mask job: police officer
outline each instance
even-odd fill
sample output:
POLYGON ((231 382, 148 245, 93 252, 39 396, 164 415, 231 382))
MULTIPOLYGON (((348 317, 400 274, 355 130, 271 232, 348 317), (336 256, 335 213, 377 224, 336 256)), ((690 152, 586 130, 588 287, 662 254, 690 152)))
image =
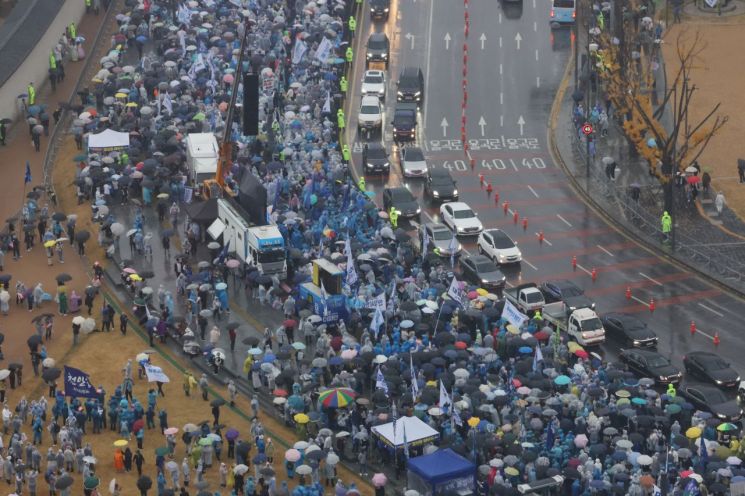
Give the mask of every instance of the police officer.
POLYGON ((349 19, 348 20, 348 26, 349 38, 352 39, 354 38, 356 30, 356 20, 354 16, 355 15, 350 15, 349 19))
POLYGON ((348 88, 348 82, 345 76, 342 76, 339 83, 342 98, 342 102, 345 99, 348 88))
POLYGON ((85 4, 86 14, 90 14, 92 7, 92 0, 85 0, 85 4))
POLYGON ((360 191, 362 191, 362 192, 366 191, 366 184, 365 179, 364 177, 360 177, 357 184, 360 191))
POLYGON ((392 205, 389 210, 389 218, 392 226, 395 230, 397 228, 398 212, 392 205))
POLYGON ((68 27, 69 37, 70 35, 71 40, 75 40, 77 36, 77 32, 75 23, 71 22, 68 27))
POLYGON ((351 153, 348 145, 344 144, 342 148, 342 153, 344 164, 348 166, 350 162, 351 157, 351 153))
POLYGON ((35 104, 36 94, 33 82, 30 82, 27 88, 28 100, 28 105, 30 106, 35 104))
POLYGON ((337 112, 337 123, 339 131, 343 131, 345 127, 345 117, 343 109, 339 108, 337 112))
POLYGON ((675 398, 677 393, 674 384, 670 383, 667 388, 666 393, 669 398, 675 398))
POLYGON ((353 61, 353 50, 351 46, 348 46, 345 53, 345 58, 347 67, 344 69, 348 69, 351 65, 353 61))
POLYGON ((672 219, 670 215, 667 211, 664 211, 661 220, 661 225, 663 237, 663 241, 668 241, 672 227, 672 219))

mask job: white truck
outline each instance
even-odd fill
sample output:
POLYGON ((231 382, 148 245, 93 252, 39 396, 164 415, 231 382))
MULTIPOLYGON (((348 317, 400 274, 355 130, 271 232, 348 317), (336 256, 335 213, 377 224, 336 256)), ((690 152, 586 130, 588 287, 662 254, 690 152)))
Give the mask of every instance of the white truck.
POLYGON ((201 184, 204 180, 213 179, 217 171, 219 155, 219 148, 217 140, 214 134, 210 133, 192 133, 187 135, 185 140, 186 148, 186 156, 189 178, 194 184, 201 184))
POLYGON ((284 239, 277 225, 252 226, 247 220, 248 216, 232 198, 221 198, 217 200, 218 212, 218 217, 207 230, 213 240, 223 236, 223 245, 228 247, 228 253, 234 254, 246 264, 257 267, 260 274, 277 275, 282 281, 287 275, 287 265, 284 239))
POLYGON ((578 343, 583 346, 599 345, 605 341, 605 331, 601 321, 595 311, 589 308, 580 308, 572 310, 563 302, 557 302, 548 304, 543 307, 543 318, 548 322, 554 325, 559 332, 565 332, 578 343))
POLYGON ((534 312, 544 307, 545 303, 544 295, 535 283, 526 283, 504 290, 504 297, 524 313, 534 312))

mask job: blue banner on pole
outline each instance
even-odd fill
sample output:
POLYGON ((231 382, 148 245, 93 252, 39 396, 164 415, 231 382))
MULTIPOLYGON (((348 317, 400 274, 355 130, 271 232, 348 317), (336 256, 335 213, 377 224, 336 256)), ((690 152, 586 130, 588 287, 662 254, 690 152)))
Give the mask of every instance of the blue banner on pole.
POLYGON ((81 370, 72 367, 66 366, 64 368, 64 378, 65 396, 76 397, 96 398, 100 395, 96 392, 96 388, 91 384, 89 375, 81 370))

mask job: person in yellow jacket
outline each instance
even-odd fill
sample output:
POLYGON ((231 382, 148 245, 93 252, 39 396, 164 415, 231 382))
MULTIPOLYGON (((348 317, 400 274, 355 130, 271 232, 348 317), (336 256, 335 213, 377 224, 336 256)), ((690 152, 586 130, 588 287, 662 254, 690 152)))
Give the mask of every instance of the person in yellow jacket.
POLYGON ((366 190, 366 182, 364 177, 360 177, 357 184, 360 191, 365 192, 366 190))
POLYGON ((398 215, 399 215, 397 210, 393 207, 390 207, 389 212, 389 217, 391 224, 394 229, 397 228, 398 215))
POLYGON ((252 369, 253 363, 254 362, 253 355, 249 354, 246 358, 243 363, 243 371, 246 376, 247 380, 250 380, 250 374, 252 369))
POLYGON ((190 396, 192 391, 195 389, 198 384, 192 373, 188 371, 184 373, 183 381, 184 379, 183 386, 186 397, 190 396))
POLYGON ((56 58, 53 51, 51 51, 49 57, 49 67, 52 71, 57 69, 57 63, 56 58))
POLYGON ((33 105, 35 104, 36 94, 33 82, 30 82, 27 88, 28 99, 27 101, 29 106, 33 105))
POLYGON ((675 398, 677 394, 674 384, 670 383, 667 388, 666 392, 667 396, 671 398, 675 398))

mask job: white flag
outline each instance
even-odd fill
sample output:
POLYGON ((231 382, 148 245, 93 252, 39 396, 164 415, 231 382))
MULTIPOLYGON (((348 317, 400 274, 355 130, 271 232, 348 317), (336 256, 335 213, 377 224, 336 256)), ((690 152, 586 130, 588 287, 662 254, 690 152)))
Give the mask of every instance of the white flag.
POLYGON ((324 64, 326 64, 331 54, 333 46, 331 42, 328 38, 324 37, 317 48, 315 54, 315 58, 324 64))
POLYGON ((155 382, 168 383, 171 381, 168 377, 163 371, 161 367, 156 366, 148 364, 144 364, 145 371, 149 382, 155 382))
POLYGON ((419 392, 417 380, 417 376, 414 368, 412 355, 410 352, 410 368, 411 380, 412 398, 414 403, 416 403, 416 399, 418 396, 419 392))
POLYGON ((456 301, 459 305, 463 306, 466 296, 462 288, 462 283, 453 277, 452 281, 447 293, 449 297, 456 301))
POLYGON ((346 283, 350 286, 354 285, 358 281, 358 276, 356 270, 354 266, 354 260, 351 247, 351 243, 348 237, 345 242, 345 250, 347 257, 347 268, 346 283))
POLYGON ((168 112, 170 116, 173 112, 173 108, 172 101, 170 95, 166 92, 164 97, 163 98, 163 105, 168 112))
POLYGON ((328 312, 327 293, 324 286, 323 281, 321 281, 321 285, 320 290, 321 288, 321 293, 322 301, 324 308, 323 313, 324 311, 324 317, 327 316, 328 312))
POLYGON ((322 110, 323 113, 331 113, 331 100, 330 93, 328 90, 327 93, 325 101, 322 110))
MULTIPOLYGON (((385 393, 387 397, 388 395, 388 386, 380 369, 380 367, 379 366, 377 371, 376 378, 376 389, 382 389, 385 393)), ((395 423, 395 418, 394 421, 395 423)))
POLYGON ((536 346, 532 368, 533 372, 538 371, 538 364, 543 361, 543 357, 541 347, 539 342, 536 346))
POLYGON ((370 325, 370 330, 372 330, 376 338, 376 340, 380 330, 380 326, 384 324, 385 321, 382 312, 380 308, 376 308, 373 318, 370 325))
POLYGON ((422 256, 423 258, 427 256, 428 252, 429 238, 428 234, 425 229, 422 244, 422 256))
POLYGON ((449 411, 451 407, 451 401, 450 396, 447 391, 441 379, 440 381, 440 389, 439 408, 445 411, 449 411))
POLYGON ((293 49, 292 60, 292 65, 296 65, 300 63, 304 55, 307 51, 307 46, 305 42, 297 38, 295 45, 293 49))

